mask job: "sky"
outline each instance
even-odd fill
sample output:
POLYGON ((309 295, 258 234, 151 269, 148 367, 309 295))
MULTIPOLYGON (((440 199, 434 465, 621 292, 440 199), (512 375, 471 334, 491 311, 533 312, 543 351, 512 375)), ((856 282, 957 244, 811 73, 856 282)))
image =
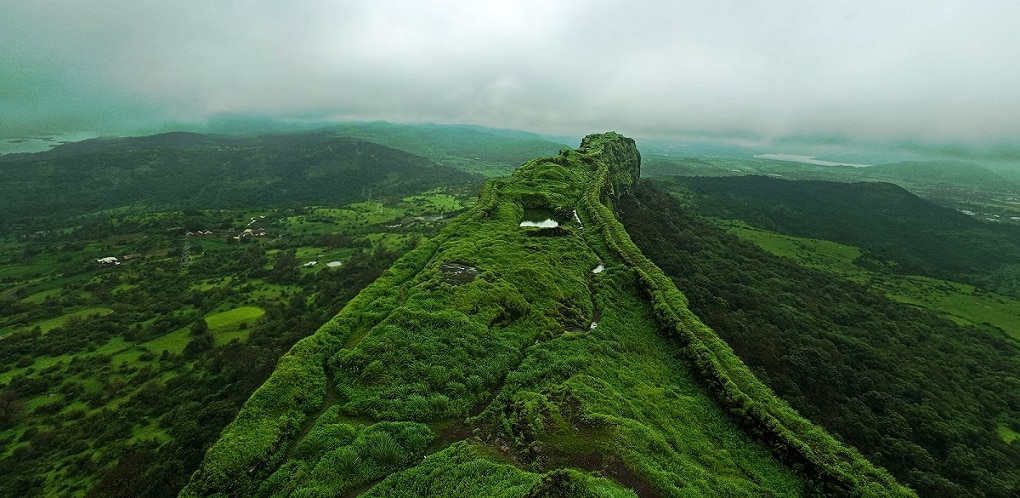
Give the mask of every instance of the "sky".
POLYGON ((814 136, 826 139, 1016 144, 1020 133, 1020 3, 1013 0, 960 1, 682 0, 339 1, 335 0, 0 0, 0 136, 50 132, 128 133, 204 122, 224 116, 255 116, 302 121, 336 120, 459 123, 572 135, 611 130, 638 137, 729 136, 765 141, 794 136, 814 136))

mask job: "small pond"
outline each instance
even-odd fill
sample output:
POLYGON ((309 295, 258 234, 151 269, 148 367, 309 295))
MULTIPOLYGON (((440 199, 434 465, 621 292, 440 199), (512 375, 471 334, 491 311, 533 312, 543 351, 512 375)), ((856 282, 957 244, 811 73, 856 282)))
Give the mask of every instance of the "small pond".
POLYGON ((524 209, 524 216, 523 220, 520 224, 521 227, 554 228, 559 227, 559 223, 554 217, 554 213, 552 210, 544 209, 524 209))
POLYGON ((440 267, 443 277, 444 282, 454 285, 466 284, 474 280, 479 273, 478 268, 458 263, 443 263, 440 267))

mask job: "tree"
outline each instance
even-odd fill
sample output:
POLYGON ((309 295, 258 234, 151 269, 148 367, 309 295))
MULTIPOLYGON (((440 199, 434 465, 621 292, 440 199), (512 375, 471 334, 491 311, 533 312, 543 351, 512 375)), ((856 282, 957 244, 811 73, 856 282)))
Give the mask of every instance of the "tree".
POLYGON ((190 334, 193 336, 200 336, 205 334, 209 331, 209 327, 207 322, 204 318, 200 318, 192 324, 190 328, 190 334))
POLYGON ((12 424, 15 417, 22 410, 22 404, 17 392, 13 389, 9 388, 0 392, 0 424, 7 426, 12 424))
POLYGON ((212 337, 208 334, 203 334, 198 336, 187 344, 183 351, 184 356, 188 358, 192 358, 196 357, 203 352, 212 348, 214 344, 212 337))
POLYGON ((269 280, 274 283, 291 283, 295 281, 299 275, 295 248, 279 253, 269 276, 269 280))

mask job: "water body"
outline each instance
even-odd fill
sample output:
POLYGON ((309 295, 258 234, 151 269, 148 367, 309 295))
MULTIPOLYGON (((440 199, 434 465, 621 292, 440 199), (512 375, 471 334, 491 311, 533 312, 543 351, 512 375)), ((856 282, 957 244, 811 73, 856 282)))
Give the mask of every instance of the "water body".
POLYGON ((468 283, 474 280, 480 272, 478 268, 458 263, 442 263, 439 270, 443 273, 443 280, 447 283, 455 285, 459 285, 468 283))
POLYGON ((554 214, 551 210, 545 209, 525 209, 523 221, 520 224, 521 227, 554 228, 558 227, 560 223, 554 219, 554 214))
POLYGON ((46 151, 63 143, 75 142, 98 137, 98 134, 86 132, 75 132, 73 133, 63 133, 45 134, 21 136, 12 136, 0 137, 0 155, 12 153, 33 153, 46 151))
POLYGON ((522 221, 520 224, 521 227, 527 227, 550 228, 555 228, 559 226, 559 222, 553 219, 549 218, 544 220, 538 221, 522 221))
POLYGON ((866 164, 826 161, 817 159, 813 156, 798 155, 790 154, 773 154, 761 154, 753 156, 756 158, 776 160, 789 162, 793 162, 823 166, 838 166, 861 167, 868 167, 873 165, 866 164))

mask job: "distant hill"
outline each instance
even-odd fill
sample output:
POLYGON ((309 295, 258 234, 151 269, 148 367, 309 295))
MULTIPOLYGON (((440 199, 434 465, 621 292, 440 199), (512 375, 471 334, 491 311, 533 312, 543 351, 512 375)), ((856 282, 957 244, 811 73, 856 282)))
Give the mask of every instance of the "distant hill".
POLYGON ((490 176, 508 176, 517 167, 533 157, 553 155, 566 145, 547 140, 535 134, 521 131, 498 129, 467 125, 450 125, 422 124, 414 125, 373 122, 369 123, 347 123, 326 127, 328 131, 341 135, 359 138, 393 147, 426 157, 440 164, 490 176))
POLYGON ((891 183, 845 183, 821 181, 791 181, 759 176, 736 177, 685 177, 677 180, 692 192, 701 211, 711 216, 744 220, 758 227, 790 235, 824 239, 861 247, 874 264, 893 264, 897 271, 958 279, 969 274, 968 281, 976 283, 1006 265, 1020 261, 1020 231, 1015 227, 985 223, 951 209, 936 206, 891 183))
POLYGON ((479 176, 437 164, 420 156, 356 138, 339 137, 331 133, 310 133, 248 137, 234 137, 185 133, 172 133, 136 138, 101 138, 63 145, 43 153, 0 156, 0 209, 4 214, 3 227, 28 226, 44 217, 70 217, 128 205, 165 209, 190 209, 324 204, 341 205, 371 196, 402 195, 437 187, 481 181, 479 176))
MULTIPOLYGON (((796 162, 750 157, 746 151, 728 156, 705 154, 695 150, 681 149, 671 153, 660 152, 647 155, 643 169, 647 177, 676 175, 689 176, 718 176, 763 175, 786 179, 834 181, 843 182, 881 181, 894 183, 927 198, 936 191, 964 189, 978 189, 991 192, 1020 191, 1020 176, 1006 169, 994 170, 972 162, 949 160, 906 161, 865 167, 841 166, 826 166, 796 162)), ((966 200, 967 196, 949 196, 958 200, 966 200)), ((944 197, 944 192, 933 197, 944 197)))
POLYGON ((923 182, 931 184, 943 184, 957 187, 976 186, 1002 188, 1006 186, 1015 187, 1020 186, 1012 180, 973 163, 961 161, 937 160, 933 161, 912 161, 878 165, 866 168, 855 169, 860 177, 870 179, 880 179, 890 181, 923 182))

